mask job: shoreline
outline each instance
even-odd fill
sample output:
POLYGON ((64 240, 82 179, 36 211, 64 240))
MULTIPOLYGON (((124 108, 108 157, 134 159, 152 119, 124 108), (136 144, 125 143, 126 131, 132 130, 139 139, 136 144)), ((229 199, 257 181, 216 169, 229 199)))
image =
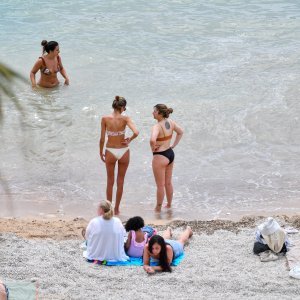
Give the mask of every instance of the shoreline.
MULTIPOLYGON (((0 234, 9 233, 13 233, 20 237, 27 239, 42 239, 65 240, 75 240, 82 239, 81 230, 86 227, 89 221, 83 218, 78 217, 72 218, 59 218, 45 219, 33 217, 28 217, 24 218, 0 218, 0 234)), ((236 232, 246 228, 255 228, 257 224, 263 221, 267 216, 245 216, 237 221, 221 219, 211 220, 181 220, 177 219, 171 220, 145 220, 145 224, 150 225, 161 231, 170 226, 174 228, 184 227, 188 225, 191 226, 194 232, 200 234, 212 234, 216 231, 221 230, 236 232)), ((300 229, 300 215, 289 216, 285 215, 272 215, 284 225, 286 224, 300 229)))

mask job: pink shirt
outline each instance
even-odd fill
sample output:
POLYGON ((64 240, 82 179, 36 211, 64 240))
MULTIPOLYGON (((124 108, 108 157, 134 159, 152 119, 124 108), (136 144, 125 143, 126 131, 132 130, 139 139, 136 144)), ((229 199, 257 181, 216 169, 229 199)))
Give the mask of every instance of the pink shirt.
POLYGON ((133 257, 139 257, 143 256, 143 254, 144 246, 146 245, 148 237, 148 235, 146 232, 144 235, 144 241, 139 243, 137 242, 136 241, 136 234, 134 230, 132 230, 131 233, 131 242, 129 248, 127 252, 127 255, 133 257))

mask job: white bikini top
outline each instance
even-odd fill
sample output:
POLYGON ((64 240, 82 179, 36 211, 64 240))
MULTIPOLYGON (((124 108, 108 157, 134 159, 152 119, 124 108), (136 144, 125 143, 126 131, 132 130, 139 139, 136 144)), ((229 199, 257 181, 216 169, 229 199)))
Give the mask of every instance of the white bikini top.
POLYGON ((107 129, 107 136, 118 136, 125 135, 125 129, 122 131, 108 131, 107 129))

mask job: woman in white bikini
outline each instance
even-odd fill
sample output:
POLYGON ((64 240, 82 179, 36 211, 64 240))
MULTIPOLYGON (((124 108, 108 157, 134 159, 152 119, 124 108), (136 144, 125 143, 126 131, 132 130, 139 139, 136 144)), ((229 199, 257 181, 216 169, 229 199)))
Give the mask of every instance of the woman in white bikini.
POLYGON ((151 149, 153 153, 152 167, 157 187, 157 201, 155 211, 160 213, 164 197, 166 192, 167 203, 166 208, 171 208, 173 195, 172 174, 175 155, 173 150, 180 140, 182 138, 183 132, 182 128, 177 125, 173 120, 168 119, 173 110, 174 109, 170 108, 163 104, 157 104, 154 108, 153 113, 153 117, 157 120, 157 124, 153 126, 151 134, 150 143, 151 149), (171 146, 172 137, 174 130, 176 133, 176 137, 171 146))
POLYGON ((57 86, 59 83, 57 76, 58 71, 64 77, 66 85, 69 85, 69 79, 67 75, 66 71, 63 67, 61 59, 59 55, 60 50, 59 49, 59 44, 55 41, 48 41, 44 40, 40 43, 43 47, 43 54, 36 62, 32 69, 30 73, 30 78, 32 85, 32 87, 36 87, 36 81, 35 74, 40 70, 41 75, 40 79, 38 83, 39 86, 47 88, 51 88, 57 86), (47 55, 44 54, 47 53, 47 55))
POLYGON ((106 192, 107 200, 112 201, 112 197, 114 181, 114 175, 116 163, 118 162, 117 188, 115 205, 114 210, 115 215, 120 214, 119 208, 122 196, 125 175, 129 164, 130 158, 129 143, 138 136, 139 133, 130 117, 122 115, 126 108, 127 103, 125 97, 116 96, 113 102, 112 106, 114 110, 112 114, 107 116, 104 116, 101 121, 101 135, 99 144, 100 146, 100 156, 102 161, 106 163, 107 177, 107 185, 106 192), (125 138, 125 131, 127 125, 132 130, 133 136, 125 138), (107 134, 107 142, 105 148, 106 148, 105 155, 104 152, 105 134, 107 134))

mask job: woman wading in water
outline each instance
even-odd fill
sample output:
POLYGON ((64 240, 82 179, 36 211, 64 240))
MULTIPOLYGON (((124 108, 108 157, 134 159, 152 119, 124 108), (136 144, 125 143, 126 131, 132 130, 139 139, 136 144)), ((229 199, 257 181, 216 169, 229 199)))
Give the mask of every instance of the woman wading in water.
POLYGON ((153 126, 150 140, 150 144, 153 155, 152 166, 157 188, 157 201, 155 209, 156 212, 160 212, 165 194, 166 192, 167 203, 166 207, 171 208, 173 196, 172 174, 174 163, 174 159, 175 155, 173 150, 183 136, 183 130, 175 122, 169 119, 169 114, 173 112, 173 109, 163 104, 158 104, 154 106, 153 117, 157 120, 157 124, 153 126), (176 133, 176 137, 172 145, 170 144, 174 130, 176 133))
POLYGON ((59 55, 60 51, 59 49, 59 45, 56 41, 52 41, 48 42, 44 39, 41 44, 43 47, 43 55, 37 60, 32 69, 30 73, 30 78, 32 85, 32 87, 36 87, 36 80, 35 75, 40 69, 41 76, 38 85, 45 88, 51 88, 57 86, 59 83, 57 76, 58 71, 64 77, 66 85, 69 85, 69 79, 67 75, 66 71, 63 66, 61 59, 59 55))
POLYGON ((136 138, 139 133, 130 117, 122 115, 126 108, 127 103, 125 97, 116 96, 113 102, 112 106, 114 110, 111 114, 102 118, 101 123, 100 152, 100 156, 103 162, 105 163, 107 172, 107 181, 106 196, 108 201, 112 202, 112 198, 116 164, 118 163, 117 185, 116 200, 114 210, 115 215, 120 214, 119 208, 122 196, 125 175, 130 161, 130 151, 128 146, 132 140, 136 138), (133 134, 130 138, 125 138, 125 131, 127 125, 132 130, 133 134), (107 142, 105 148, 106 148, 105 155, 104 152, 105 134, 107 134, 107 142))

